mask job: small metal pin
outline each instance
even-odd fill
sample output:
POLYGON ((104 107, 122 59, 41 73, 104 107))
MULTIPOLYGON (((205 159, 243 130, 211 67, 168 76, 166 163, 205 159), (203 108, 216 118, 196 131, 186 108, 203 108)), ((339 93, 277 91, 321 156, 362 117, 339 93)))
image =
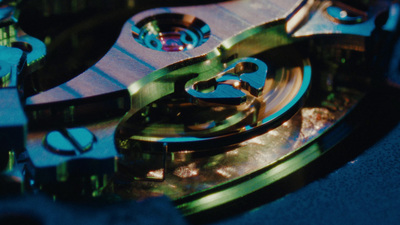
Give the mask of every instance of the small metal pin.
POLYGON ((362 11, 340 3, 334 3, 336 4, 330 6, 326 8, 326 12, 330 19, 334 21, 335 22, 345 24, 356 24, 364 22, 367 18, 366 14, 362 11))
POLYGON ((10 82, 11 78, 11 67, 5 63, 0 62, 0 88, 3 87, 7 87, 9 82, 10 82))
POLYGON ((63 155, 80 155, 88 151, 92 148, 94 143, 96 140, 95 136, 88 129, 84 128, 70 128, 68 129, 63 129, 49 132, 45 137, 43 141, 44 146, 49 150, 55 153, 63 155))

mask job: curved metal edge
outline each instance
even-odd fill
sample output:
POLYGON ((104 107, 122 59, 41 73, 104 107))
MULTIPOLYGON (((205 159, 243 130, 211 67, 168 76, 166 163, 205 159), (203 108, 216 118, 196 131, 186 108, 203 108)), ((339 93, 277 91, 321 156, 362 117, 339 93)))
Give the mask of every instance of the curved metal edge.
POLYGON ((171 94, 175 91, 175 82, 179 79, 186 79, 188 82, 184 86, 189 86, 199 80, 207 80, 224 70, 226 65, 233 63, 233 59, 254 55, 266 50, 285 45, 294 42, 289 38, 285 32, 285 25, 284 20, 279 20, 258 27, 252 28, 224 42, 215 49, 204 55, 192 58, 190 62, 178 62, 150 74, 129 86, 128 88, 131 98, 131 109, 121 120, 120 124, 124 123, 134 114, 142 108, 156 100, 171 94), (234 48, 234 46, 243 45, 247 45, 254 46, 254 43, 263 43, 254 48, 249 47, 242 51, 234 48), (196 79, 192 79, 195 74, 196 79), (156 92, 153 90, 163 90, 156 92), (262 42, 256 39, 264 40, 262 42))
MULTIPOLYGON (((183 142, 188 143, 196 143, 195 145, 207 146, 212 143, 213 146, 218 146, 219 142, 223 147, 228 143, 227 139, 234 139, 235 142, 242 141, 255 133, 255 135, 263 133, 272 128, 277 126, 281 120, 289 118, 294 114, 302 107, 310 87, 311 81, 311 68, 310 64, 308 60, 303 60, 304 65, 303 68, 303 82, 300 87, 297 93, 291 101, 285 106, 281 109, 266 118, 262 120, 262 124, 256 127, 248 126, 245 127, 245 131, 235 134, 231 134, 225 135, 216 139, 215 137, 207 138, 209 137, 191 137, 169 138, 165 138, 158 141, 161 142, 168 143, 169 147, 169 151, 174 151, 173 145, 175 144, 178 145, 183 142), (244 132, 248 132, 249 134, 245 136, 244 132), (245 137, 240 137, 237 135, 242 135, 245 137)), ((182 149, 178 149, 178 151, 182 149)))
POLYGON ((240 200, 244 200, 247 195, 264 189, 276 182, 286 177, 316 160, 330 150, 337 144, 344 139, 357 128, 360 123, 354 124, 353 115, 355 114, 354 109, 362 108, 360 102, 365 100, 365 96, 345 117, 338 121, 336 125, 312 140, 303 147, 278 160, 272 165, 266 167, 247 176, 222 184, 215 188, 174 200, 176 207, 186 216, 194 216, 233 202, 240 200))

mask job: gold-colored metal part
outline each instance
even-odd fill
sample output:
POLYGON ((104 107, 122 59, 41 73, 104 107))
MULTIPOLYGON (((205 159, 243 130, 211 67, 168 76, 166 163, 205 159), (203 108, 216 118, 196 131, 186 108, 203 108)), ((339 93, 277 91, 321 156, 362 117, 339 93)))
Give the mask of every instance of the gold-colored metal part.
MULTIPOLYGON (((119 150, 119 172, 102 193, 117 194, 125 199, 141 199, 153 196, 166 195, 172 198, 185 215, 191 215, 225 205, 266 187, 299 169, 318 158, 346 136, 354 128, 346 124, 346 118, 359 103, 369 86, 370 78, 364 75, 362 69, 366 62, 366 39, 375 28, 374 20, 384 7, 376 7, 363 22, 349 26, 332 21, 325 13, 331 1, 276 1, 252 0, 248 1, 230 1, 209 5, 152 9, 136 15, 126 22, 117 41, 105 56, 86 71, 67 82, 47 91, 28 98, 26 109, 31 122, 40 124, 47 120, 46 125, 72 126, 81 123, 86 123, 89 130, 97 137, 99 150, 119 150), (238 106, 219 106, 206 103, 207 108, 187 100, 187 89, 213 79, 237 61, 247 57, 254 57, 266 63, 272 72, 262 93, 266 103, 259 108, 247 102, 238 106), (209 40, 196 47, 172 52, 154 50, 136 42, 134 26, 155 18, 159 14, 188 15, 192 18, 197 18, 210 26, 209 40), (248 136, 244 135, 248 125, 256 128, 260 121, 249 117, 262 107, 268 108, 261 117, 266 117, 284 109, 272 125, 248 136), (198 130, 205 131, 195 138, 210 140, 206 147, 187 144, 187 147, 172 148, 170 143, 161 139, 190 136, 198 130), (295 98, 311 66, 313 73, 312 86, 307 100, 306 89, 301 97, 295 98), (213 121, 233 121, 228 128, 209 132, 208 128, 213 121), (128 111, 125 117, 99 123, 96 116, 105 119, 114 111, 123 112, 128 111), (220 137, 232 135, 239 140, 215 142, 220 137), (281 92, 285 93, 282 98, 276 98, 281 92), (293 103, 297 107, 284 108, 293 103), (161 182, 143 181, 147 179, 157 180, 161 182), (147 142, 143 145, 137 145, 139 141, 147 142)), ((42 149, 43 130, 29 133, 27 148, 42 149)), ((97 181, 93 179, 94 187, 97 181)))
MULTIPOLYGON (((325 69, 315 70, 314 83, 323 82, 329 82, 322 90, 311 89, 306 105, 297 112, 293 117, 274 129, 270 130, 264 134, 250 138, 246 141, 221 148, 214 148, 210 144, 208 151, 200 152, 188 148, 180 151, 167 153, 165 173, 160 169, 149 170, 147 174, 159 179, 163 179, 163 182, 145 181, 133 181, 136 177, 129 170, 121 169, 115 181, 117 181, 108 187, 125 198, 132 199, 140 199, 153 196, 166 195, 173 199, 184 214, 190 215, 223 205, 261 189, 284 177, 319 157, 330 148, 331 144, 318 141, 320 136, 330 134, 331 143, 343 139, 342 135, 353 128, 341 128, 335 132, 335 125, 344 119, 364 96, 364 91, 344 86, 333 88, 332 84, 324 74, 329 73, 336 73, 337 69, 327 66, 331 62, 325 61, 325 69)), ((297 49, 293 46, 289 51, 293 52, 297 49)), ((320 54, 328 55, 325 49, 320 54)), ((352 76, 350 71, 346 76, 352 76)), ((346 53, 350 56, 354 53, 346 53)), ((350 57, 345 60, 352 60, 350 57)), ((334 49, 330 47, 326 49, 334 49)), ((340 55, 331 58, 336 58, 340 55)))

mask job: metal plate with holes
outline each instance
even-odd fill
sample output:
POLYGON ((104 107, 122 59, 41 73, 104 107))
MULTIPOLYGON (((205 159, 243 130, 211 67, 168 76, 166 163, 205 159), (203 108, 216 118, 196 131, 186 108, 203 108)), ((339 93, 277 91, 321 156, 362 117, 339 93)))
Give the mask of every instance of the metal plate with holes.
POLYGON ((2 2, 2 30, 0 62, 0 128, 2 177, 8 178, 5 185, 22 184, 22 191, 30 194, 45 193, 60 201, 83 198, 89 202, 105 199, 114 203, 140 200, 158 196, 168 196, 183 215, 197 217, 229 207, 275 184, 320 158, 355 130, 361 121, 354 121, 374 88, 384 82, 388 65, 382 49, 389 54, 397 33, 399 3, 385 0, 372 1, 262 0, 215 1, 184 3, 177 1, 151 1, 147 3, 132 1, 89 1, 70 3, 66 1, 34 1, 24 4, 18 1, 2 2), (64 21, 68 17, 70 22, 58 27, 56 22, 64 21), (47 53, 47 65, 43 60, 47 53), (45 29, 38 29, 42 23, 45 29))

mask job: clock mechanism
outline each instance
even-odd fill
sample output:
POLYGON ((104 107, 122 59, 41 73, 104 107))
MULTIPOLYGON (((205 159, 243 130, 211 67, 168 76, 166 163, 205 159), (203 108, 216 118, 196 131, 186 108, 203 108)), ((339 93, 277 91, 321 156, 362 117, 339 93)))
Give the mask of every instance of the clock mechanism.
POLYGON ((398 44, 400 2, 387 0, 331 1, 314 0, 158 1, 139 2, 132 0, 109 1, 16 0, 1 1, 0 108, 0 131, 1 193, 4 207, 0 207, 0 220, 8 224, 55 224, 49 214, 58 215, 62 218, 73 217, 96 224, 106 224, 105 220, 117 221, 122 224, 146 221, 129 216, 129 210, 157 215, 163 206, 154 206, 158 200, 169 207, 159 215, 173 215, 175 224, 184 223, 181 214, 194 223, 203 223, 258 204, 264 204, 305 184, 299 180, 299 171, 310 171, 324 159, 340 152, 336 146, 368 123, 378 90, 400 87, 399 76, 392 70, 398 63, 395 49, 398 44), (47 213, 37 213, 34 209, 37 202, 43 202, 47 213), (90 221, 88 217, 103 213, 107 219, 90 221), (14 204, 26 204, 28 209, 12 211, 14 204), (143 208, 142 201, 151 203, 143 208), (84 217, 79 210, 87 212, 84 217))

